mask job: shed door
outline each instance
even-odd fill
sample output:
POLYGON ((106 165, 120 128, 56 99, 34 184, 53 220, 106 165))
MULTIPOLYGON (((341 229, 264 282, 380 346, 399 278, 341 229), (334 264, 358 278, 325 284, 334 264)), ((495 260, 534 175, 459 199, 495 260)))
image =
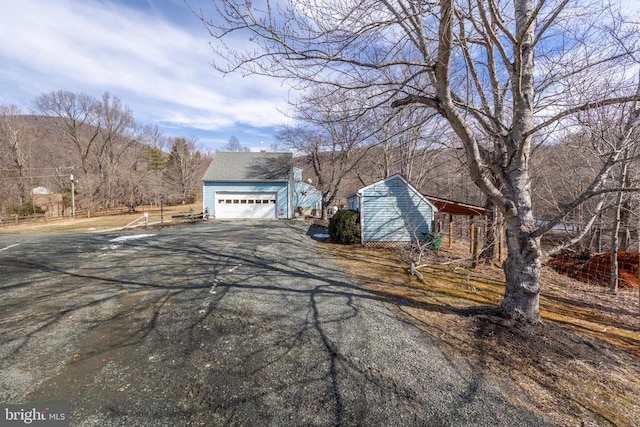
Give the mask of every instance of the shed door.
POLYGON ((216 193, 215 210, 215 214, 216 218, 264 218, 273 219, 277 218, 277 202, 276 193, 262 193, 252 192, 250 193, 216 193))

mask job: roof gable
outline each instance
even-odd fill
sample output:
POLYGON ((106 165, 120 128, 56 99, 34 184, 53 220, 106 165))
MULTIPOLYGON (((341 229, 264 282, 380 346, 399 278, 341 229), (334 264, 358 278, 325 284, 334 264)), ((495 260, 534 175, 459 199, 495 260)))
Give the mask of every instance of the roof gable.
POLYGON ((349 198, 353 197, 357 195, 362 195, 368 190, 373 188, 381 184, 391 181, 399 180, 406 185, 408 189, 414 193, 420 199, 421 199, 435 211, 438 210, 436 206, 406 180, 401 174, 397 173, 379 181, 373 183, 357 190, 355 194, 348 197, 349 198))
POLYGON ((203 181, 224 181, 229 182, 234 181, 287 181, 290 179, 292 167, 292 153, 245 152, 218 152, 215 155, 203 177, 203 181))

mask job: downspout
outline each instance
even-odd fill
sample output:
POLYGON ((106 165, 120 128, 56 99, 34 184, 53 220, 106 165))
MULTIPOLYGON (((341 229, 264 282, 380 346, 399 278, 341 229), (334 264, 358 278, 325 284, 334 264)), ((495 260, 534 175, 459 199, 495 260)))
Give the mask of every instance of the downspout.
POLYGON ((359 210, 361 233, 361 243, 363 246, 364 242, 364 210, 363 195, 364 194, 357 190, 356 194, 358 198, 359 202, 359 210))
POLYGON ((294 203, 293 197, 295 190, 294 167, 292 166, 290 170, 290 173, 288 189, 288 208, 287 219, 293 219, 293 201, 294 203))

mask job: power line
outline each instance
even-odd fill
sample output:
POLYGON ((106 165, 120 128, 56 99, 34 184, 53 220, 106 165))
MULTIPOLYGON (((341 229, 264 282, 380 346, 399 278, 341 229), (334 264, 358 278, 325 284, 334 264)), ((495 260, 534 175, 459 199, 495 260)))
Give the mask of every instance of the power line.
POLYGON ((34 176, 16 177, 0 177, 0 180, 18 180, 22 179, 26 180, 38 178, 63 178, 68 179, 68 177, 65 173, 65 175, 42 175, 34 176))
MULTIPOLYGON (((75 168, 72 166, 68 166, 66 167, 56 167, 36 168, 27 168, 21 170, 26 171, 53 170, 72 170, 75 168)), ((0 169, 0 171, 15 171, 18 169, 14 168, 2 168, 4 169, 0 169)))

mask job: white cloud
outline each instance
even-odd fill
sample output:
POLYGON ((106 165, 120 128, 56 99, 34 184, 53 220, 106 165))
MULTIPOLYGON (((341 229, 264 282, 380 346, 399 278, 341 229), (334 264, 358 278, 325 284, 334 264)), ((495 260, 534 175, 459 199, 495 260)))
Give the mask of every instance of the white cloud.
MULTIPOLYGON (((0 72, 0 102, 17 104, 24 108, 43 91, 66 90, 98 96, 107 89, 128 104, 136 116, 146 121, 188 126, 211 130, 240 123, 267 127, 279 125, 284 117, 276 110, 276 105, 283 105, 288 90, 276 81, 261 77, 222 76, 211 67, 210 37, 201 23, 180 3, 172 3, 171 7, 181 7, 181 25, 168 20, 152 8, 136 9, 113 1, 77 0, 0 0, 0 38, 4 41, 0 47, 0 61, 5 64, 0 72)), ((168 6, 170 2, 165 0, 152 6, 168 6)))

